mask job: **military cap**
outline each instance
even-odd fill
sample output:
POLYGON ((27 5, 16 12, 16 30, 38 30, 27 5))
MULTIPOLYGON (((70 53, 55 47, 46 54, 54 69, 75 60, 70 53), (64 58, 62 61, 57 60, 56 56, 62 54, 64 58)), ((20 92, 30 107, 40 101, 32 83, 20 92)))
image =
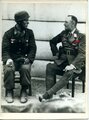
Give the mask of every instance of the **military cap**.
POLYGON ((25 11, 19 11, 21 12, 17 12, 14 16, 16 22, 18 22, 29 18, 30 17, 28 13, 25 11))

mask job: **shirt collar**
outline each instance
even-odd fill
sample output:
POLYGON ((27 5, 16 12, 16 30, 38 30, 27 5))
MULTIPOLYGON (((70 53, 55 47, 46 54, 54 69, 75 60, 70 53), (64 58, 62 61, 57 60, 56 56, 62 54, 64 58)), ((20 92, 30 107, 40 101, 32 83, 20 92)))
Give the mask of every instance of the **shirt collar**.
POLYGON ((14 30, 14 35, 19 36, 21 37, 25 35, 25 30, 21 31, 20 30, 19 26, 17 25, 15 25, 14 30))
POLYGON ((74 28, 71 32, 72 35, 75 31, 77 29, 75 28, 74 28))

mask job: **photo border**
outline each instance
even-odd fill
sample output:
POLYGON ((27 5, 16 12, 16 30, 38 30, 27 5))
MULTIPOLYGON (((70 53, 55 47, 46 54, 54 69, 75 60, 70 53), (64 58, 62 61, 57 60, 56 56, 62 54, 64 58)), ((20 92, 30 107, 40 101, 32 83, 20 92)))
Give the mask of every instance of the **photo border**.
MULTIPOLYGON (((89 99, 87 98, 89 97, 88 94, 88 90, 89 86, 88 83, 88 79, 89 77, 88 72, 86 72, 86 81, 87 79, 86 86, 87 95, 86 100, 86 113, 21 113, 23 114, 19 113, 0 113, 0 119, 14 119, 12 118, 19 119, 24 119, 22 120, 28 119, 32 119, 30 120, 35 119, 42 119, 40 120, 45 119, 45 120, 48 119, 55 119, 53 120, 60 119, 88 119, 89 110, 87 109, 89 109, 88 106, 89 105, 88 102, 89 99)), ((89 20, 88 22, 89 16, 87 12, 88 17, 86 21, 87 21, 86 26, 87 26, 86 31, 86 51, 87 49, 86 56, 86 71, 88 71, 89 71, 89 66, 88 68, 89 64, 88 60, 89 56, 89 52, 88 48, 89 50, 88 45, 89 45, 88 36, 89 32, 88 31, 88 24, 89 20)), ((40 1, 42 0, 36 0, 38 1, 34 0, 33 1, 31 0, 25 0, 27 1, 23 0, 13 0, 13 4, 15 2, 20 3, 18 2, 25 3, 23 2, 28 3, 38 3, 42 2, 43 3, 48 2, 46 3, 50 2, 48 3, 53 2, 53 3, 58 2, 58 3, 60 2, 64 2, 60 0, 55 0, 49 1, 51 0, 46 0, 40 1)), ((2 0, 0 1, 1 3, 5 2, 9 3, 10 1, 12 4, 12 1, 10 0, 5 1, 7 0, 2 0)), ((1 22, 2 23, 1 19, 2 19, 1 17, 1 12, 0 14, 0 26, 2 25, 1 22)), ((0 57, 0 68, 2 68, 2 62, 0 57)), ((89 7, 89 3, 85 0, 75 0, 78 1, 83 1, 87 2, 87 3, 89 7)), ((0 69, 1 70, 0 75, 2 78, 2 69, 0 69)), ((2 40, 1 34, 0 36, 0 40, 2 40)), ((69 2, 72 2, 72 0, 69 0, 69 2)), ((1 95, 1 90, 0 92, 0 97, 1 95)), ((0 3, 0 9, 1 7, 1 5, 0 3)), ((0 11, 0 12, 3 10, 1 9, 0 11)), ((1 27, 0 30, 1 31, 2 31, 1 27)), ((0 41, 0 45, 1 47, 1 43, 0 41)), ((1 57, 1 53, 0 51, 0 55, 1 57)), ((0 81, 1 83, 1 79, 0 81)), ((0 98, 1 100, 1 96, 0 98)), ((67 1, 68 3, 68 0, 67 1)), ((89 11, 89 8, 88 9, 89 11)))

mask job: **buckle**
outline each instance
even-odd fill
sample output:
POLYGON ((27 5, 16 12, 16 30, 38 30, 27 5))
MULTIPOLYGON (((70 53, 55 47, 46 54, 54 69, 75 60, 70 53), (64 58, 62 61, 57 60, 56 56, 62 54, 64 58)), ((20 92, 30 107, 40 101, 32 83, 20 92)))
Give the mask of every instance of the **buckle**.
POLYGON ((67 55, 70 55, 70 50, 67 50, 67 55))

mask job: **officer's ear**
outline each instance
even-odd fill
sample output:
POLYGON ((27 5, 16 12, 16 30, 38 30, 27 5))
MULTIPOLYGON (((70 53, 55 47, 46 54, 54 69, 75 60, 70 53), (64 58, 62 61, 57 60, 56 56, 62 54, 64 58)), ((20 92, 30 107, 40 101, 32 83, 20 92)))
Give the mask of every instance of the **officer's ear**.
POLYGON ((74 26, 76 26, 76 22, 74 20, 70 21, 72 22, 72 26, 76 27, 74 26))

